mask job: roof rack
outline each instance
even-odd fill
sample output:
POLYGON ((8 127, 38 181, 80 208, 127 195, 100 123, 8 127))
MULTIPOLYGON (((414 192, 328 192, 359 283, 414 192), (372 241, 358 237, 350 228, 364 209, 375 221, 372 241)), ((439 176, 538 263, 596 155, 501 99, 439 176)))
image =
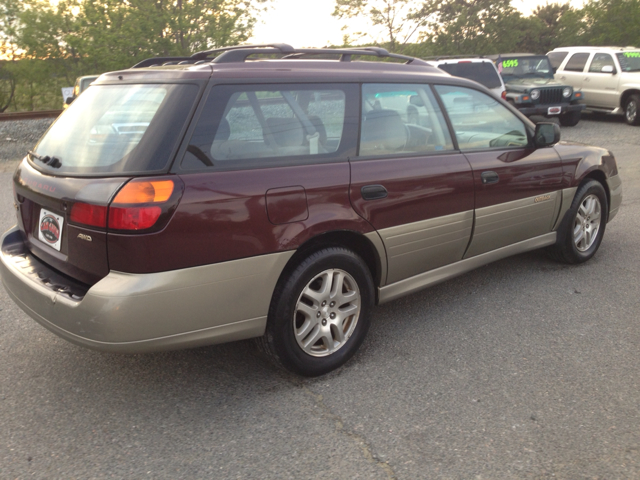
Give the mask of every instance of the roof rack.
POLYGON ((377 47, 335 48, 309 48, 297 49, 287 44, 266 44, 262 45, 246 45, 225 47, 198 52, 188 57, 157 57, 146 59, 130 68, 140 68, 156 66, 210 63, 238 63, 245 62, 249 56, 257 54, 264 55, 278 55, 280 59, 298 59, 309 56, 328 55, 334 55, 339 56, 339 62, 351 62, 353 56, 373 56, 381 58, 389 58, 404 60, 406 64, 412 64, 429 65, 425 61, 413 57, 390 53, 385 49, 377 47))
POLYGON ((487 58, 487 56, 483 55, 478 55, 471 54, 467 55, 443 55, 424 57, 420 57, 424 60, 436 61, 450 59, 473 58, 487 58))

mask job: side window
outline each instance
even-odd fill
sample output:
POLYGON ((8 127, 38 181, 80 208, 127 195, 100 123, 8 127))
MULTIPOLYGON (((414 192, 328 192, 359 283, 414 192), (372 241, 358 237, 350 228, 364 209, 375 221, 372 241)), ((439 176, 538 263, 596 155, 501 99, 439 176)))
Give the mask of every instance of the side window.
POLYGON ((363 97, 359 156, 406 154, 423 154, 453 150, 453 144, 442 113, 428 85, 392 84, 365 84, 362 91, 363 97))
POLYGON ((569 59, 567 63, 564 68, 565 71, 572 71, 581 72, 583 71, 590 54, 588 53, 574 53, 569 59))
POLYGON ((558 69, 567 55, 569 53, 567 52, 550 52, 547 54, 547 58, 548 57, 552 67, 553 67, 554 71, 558 69))
POLYGON ((475 90, 464 87, 437 85, 436 90, 442 99, 455 131, 460 150, 464 151, 481 149, 505 147, 523 147, 528 145, 528 138, 525 127, 522 121, 494 98, 475 90))
POLYGON ((610 54, 600 53, 596 53, 592 60, 588 71, 595 73, 601 73, 603 67, 608 66, 615 67, 612 56, 610 54))
POLYGON ((235 167, 244 168, 313 162, 315 158, 320 160, 335 158, 342 144, 346 118, 347 89, 356 90, 356 86, 278 85, 271 86, 262 85, 258 86, 216 86, 211 91, 180 166, 185 169, 200 169, 204 166, 226 168, 235 167))

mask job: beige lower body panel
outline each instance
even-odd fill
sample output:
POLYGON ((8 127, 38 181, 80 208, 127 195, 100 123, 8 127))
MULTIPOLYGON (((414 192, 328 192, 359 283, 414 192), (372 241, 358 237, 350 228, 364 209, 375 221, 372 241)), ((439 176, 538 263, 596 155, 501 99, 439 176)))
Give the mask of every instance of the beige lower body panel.
POLYGON ((551 231, 556 220, 562 204, 562 194, 558 191, 483 208, 477 209, 472 241, 464 257, 469 258, 528 239, 545 234, 551 231))
POLYGON ((455 214, 385 229, 379 232, 386 248, 388 263, 387 283, 392 283, 461 259, 468 245, 473 225, 473 211, 468 211, 455 214))
POLYGON ((380 288, 378 293, 379 305, 442 282, 492 262, 514 255, 552 245, 556 242, 557 235, 555 231, 549 233, 470 258, 465 259, 452 264, 444 266, 428 272, 420 274, 380 288))
POLYGON ((24 311, 48 329, 72 342, 100 350, 128 352, 137 352, 204 345, 258 336, 264 333, 269 306, 275 286, 286 264, 295 252, 291 251, 172 271, 148 274, 131 274, 112 271, 89 290, 82 300, 76 301, 48 289, 23 273, 9 255, 1 251, 0 260, 0 271, 6 290, 24 311))

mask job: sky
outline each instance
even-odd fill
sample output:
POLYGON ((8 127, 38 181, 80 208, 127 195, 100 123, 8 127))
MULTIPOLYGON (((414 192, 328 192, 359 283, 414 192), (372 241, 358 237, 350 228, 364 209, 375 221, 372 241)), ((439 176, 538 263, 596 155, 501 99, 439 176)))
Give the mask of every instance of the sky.
MULTIPOLYGON (((340 20, 332 16, 336 0, 272 0, 272 5, 269 10, 261 15, 258 23, 254 29, 254 35, 247 43, 257 44, 268 43, 286 43, 298 48, 309 47, 321 47, 332 44, 339 45, 343 43, 343 34, 361 31, 369 31, 375 34, 363 20, 356 19, 340 20), (342 27, 348 23, 349 27, 347 31, 341 31, 342 27)), ((525 15, 529 15, 537 5, 544 5, 548 3, 558 3, 558 1, 540 0, 512 0, 512 5, 525 15)), ((571 4, 575 7, 582 7, 583 0, 572 0, 571 4)), ((375 40, 370 36, 369 41, 375 40)), ((559 0, 560 4, 565 0, 559 0)))

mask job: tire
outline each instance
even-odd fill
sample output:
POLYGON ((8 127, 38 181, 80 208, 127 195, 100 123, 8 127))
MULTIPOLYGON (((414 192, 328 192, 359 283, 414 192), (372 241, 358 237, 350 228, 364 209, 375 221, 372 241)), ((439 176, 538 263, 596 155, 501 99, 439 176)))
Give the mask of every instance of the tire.
POLYGON ((325 374, 341 366, 353 356, 363 342, 370 325, 370 311, 373 305, 374 287, 370 271, 364 261, 352 251, 342 247, 328 247, 309 255, 283 274, 277 285, 271 302, 265 335, 257 340, 261 349, 281 366, 294 373, 311 377, 325 374))
POLYGON ((577 264, 585 262, 595 255, 603 239, 608 216, 608 203, 606 193, 602 185, 598 181, 590 179, 581 185, 578 189, 572 203, 563 220, 558 230, 557 242, 550 250, 551 256, 558 261, 571 264, 577 264))
POLYGON ((559 121, 562 126, 571 127, 575 126, 579 123, 581 116, 581 111, 575 111, 573 112, 569 112, 564 114, 559 117, 559 121))
POLYGON ((629 96, 625 105, 625 119, 628 124, 634 126, 640 125, 640 95, 634 94, 629 96))

